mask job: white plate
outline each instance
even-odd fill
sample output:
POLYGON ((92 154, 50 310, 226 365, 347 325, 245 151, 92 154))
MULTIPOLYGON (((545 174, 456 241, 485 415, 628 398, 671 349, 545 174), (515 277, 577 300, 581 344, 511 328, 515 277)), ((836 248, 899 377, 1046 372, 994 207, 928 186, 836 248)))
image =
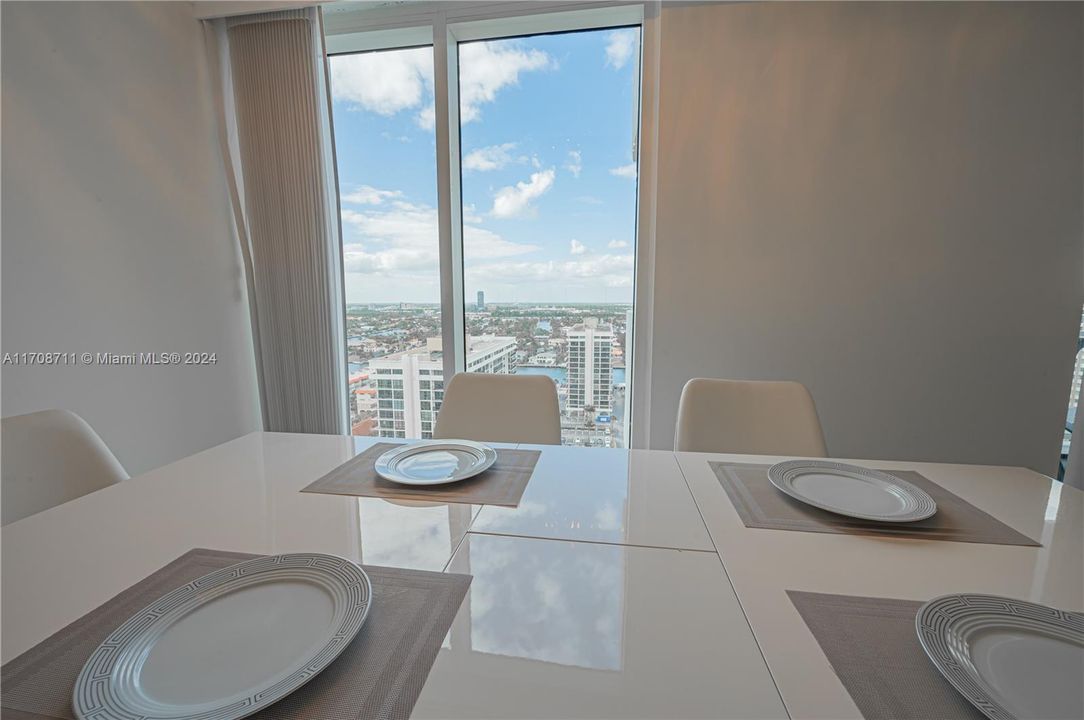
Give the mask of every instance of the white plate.
POLYGON ((916 630, 922 647, 937 668, 965 698, 992 720, 1059 719, 1078 719, 1084 716, 1084 614, 1069 612, 1009 598, 976 594, 945 595, 928 602, 916 614, 916 630))
POLYGON ((457 482, 477 475, 491 467, 497 459, 497 451, 485 445, 467 440, 441 440, 437 441, 425 441, 399 446, 384 453, 375 461, 375 471, 383 478, 400 484, 422 486, 457 482))
POLYGON ((72 702, 77 718, 99 720, 236 720, 256 712, 291 693, 328 666, 348 645, 365 621, 371 602, 371 585, 363 569, 346 559, 323 554, 290 554, 255 559, 215 571, 165 595, 124 622, 93 653, 76 680, 72 702))
POLYGON ((837 462, 809 460, 794 460, 775 464, 769 468, 768 476, 774 486, 791 497, 823 510, 860 519, 887 522, 912 522, 927 518, 937 513, 936 503, 925 491, 910 483, 883 472, 837 462))

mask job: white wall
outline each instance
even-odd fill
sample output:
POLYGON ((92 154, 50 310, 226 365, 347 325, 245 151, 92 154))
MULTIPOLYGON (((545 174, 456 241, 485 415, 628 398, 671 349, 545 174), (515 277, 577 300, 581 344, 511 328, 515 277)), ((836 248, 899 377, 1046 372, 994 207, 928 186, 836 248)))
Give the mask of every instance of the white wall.
POLYGON ((1025 465, 1052 474, 1059 451, 1084 286, 1082 244, 1083 4, 740 3, 664 5, 661 24, 661 81, 650 443, 670 448, 679 391, 694 376, 797 379, 807 384, 816 399, 832 455, 1025 465))
POLYGON ((3 352, 55 351, 96 352, 200 351, 217 353, 217 365, 201 367, 3 367, 2 412, 4 416, 52 407, 67 407, 85 416, 133 474, 257 429, 259 421, 253 355, 239 254, 232 232, 206 75, 201 32, 190 3, 2 3, 2 348, 3 352))

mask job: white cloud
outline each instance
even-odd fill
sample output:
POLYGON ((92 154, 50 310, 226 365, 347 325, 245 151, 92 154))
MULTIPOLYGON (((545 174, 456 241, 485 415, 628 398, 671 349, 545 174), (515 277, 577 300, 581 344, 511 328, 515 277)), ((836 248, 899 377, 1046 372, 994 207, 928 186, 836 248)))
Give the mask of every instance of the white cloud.
POLYGON ((619 249, 628 247, 628 242, 621 240, 612 240, 608 242, 607 247, 611 249, 619 249))
MULTIPOLYGON (((360 211, 346 208, 342 212, 346 241, 344 245, 344 264, 347 273, 379 274, 395 276, 404 279, 423 277, 431 280, 439 270, 437 210, 428 206, 397 200, 382 208, 360 211)), ((522 255, 538 250, 537 246, 507 241, 494 232, 469 224, 464 226, 464 254, 473 260, 494 260, 522 255)))
POLYGON ((618 177, 629 178, 636 178, 637 174, 636 162, 633 162, 626 165, 610 169, 610 174, 618 177))
POLYGON ((555 170, 552 168, 533 173, 527 182, 519 182, 514 186, 508 186, 499 190, 495 196, 491 213, 494 217, 505 218, 521 215, 532 209, 530 203, 544 194, 552 187, 555 177, 555 170))
POLYGON ((620 69, 629 61, 637 47, 637 41, 638 31, 633 29, 615 30, 610 33, 606 50, 606 65, 615 69, 620 69))
POLYGON ((577 196, 575 200, 582 203, 592 205, 599 205, 604 204, 602 200, 596 197, 588 195, 581 196, 577 196))
POLYGON ((526 49, 517 40, 466 43, 460 46, 460 119, 464 124, 480 118, 480 106, 494 100, 501 89, 518 83, 520 73, 555 68, 557 63, 545 52, 533 49, 526 49))
POLYGON ((600 530, 609 531, 615 531, 623 529, 620 510, 612 503, 607 503, 596 512, 594 517, 595 527, 600 530))
POLYGON ((587 248, 579 241, 573 238, 570 242, 570 253, 573 255, 581 255, 587 253, 587 248))
POLYGON ((472 151, 463 158, 463 169, 479 171, 487 171, 501 169, 515 160, 511 152, 516 147, 516 143, 512 142, 480 148, 472 151))
MULTIPOLYGON (((433 101, 433 72, 432 51, 428 48, 339 55, 330 60, 333 99, 345 101, 353 107, 390 117, 404 110, 417 110, 415 119, 420 127, 429 130, 435 126, 435 107, 433 101)), ((464 43, 460 49, 460 121, 465 124, 478 119, 481 114, 481 106, 495 100, 499 90, 517 84, 521 73, 556 68, 556 61, 548 54, 539 50, 525 48, 516 40, 464 43)))
POLYGON ((383 190, 366 185, 362 185, 355 190, 341 196, 341 202, 350 204, 381 205, 385 200, 402 197, 402 192, 395 190, 383 190))
POLYGON ((371 52, 337 56, 331 59, 331 86, 335 100, 344 100, 352 106, 385 116, 392 116, 399 112, 420 106, 428 95, 432 94, 433 79, 432 52, 428 47, 390 52, 371 52))
POLYGON ((474 205, 472 204, 466 204, 463 208, 463 220, 468 223, 479 224, 483 222, 483 218, 478 213, 474 205))
POLYGON ((576 150, 568 151, 568 161, 564 167, 575 177, 579 179, 582 169, 582 155, 580 151, 576 150))
POLYGON ((467 270, 467 284, 472 287, 493 286, 521 286, 530 283, 540 286, 570 288, 631 288, 633 280, 633 254, 590 254, 568 261, 538 261, 502 260, 469 266, 467 270))
POLYGON ((431 102, 417 114, 416 120, 419 126, 426 130, 433 130, 435 126, 435 104, 431 102))

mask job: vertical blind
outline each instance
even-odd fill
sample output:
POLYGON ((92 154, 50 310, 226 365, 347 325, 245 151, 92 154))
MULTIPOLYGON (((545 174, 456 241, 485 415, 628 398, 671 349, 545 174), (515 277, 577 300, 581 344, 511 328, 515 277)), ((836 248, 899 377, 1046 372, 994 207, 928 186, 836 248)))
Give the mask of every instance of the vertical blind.
POLYGON ((259 372, 265 429, 274 432, 347 433, 343 298, 339 215, 325 65, 318 8, 305 9, 220 20, 214 36, 226 49, 220 52, 223 97, 219 107, 228 130, 224 149, 239 236, 249 275, 255 351, 259 372))

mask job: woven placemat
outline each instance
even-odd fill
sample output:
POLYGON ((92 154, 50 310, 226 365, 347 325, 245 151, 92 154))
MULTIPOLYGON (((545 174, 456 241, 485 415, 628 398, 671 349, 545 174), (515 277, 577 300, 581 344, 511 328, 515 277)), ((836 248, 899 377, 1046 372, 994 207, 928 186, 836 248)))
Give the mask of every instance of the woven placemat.
POLYGON ((472 478, 451 484, 414 487, 391 482, 379 477, 374 468, 376 460, 386 451, 402 445, 391 443, 377 443, 304 488, 302 492, 409 500, 422 500, 436 502, 517 507, 541 453, 536 450, 497 449, 497 459, 494 465, 486 471, 472 478))
MULTIPOLYGON (((339 658, 307 684, 273 705, 250 717, 254 720, 345 720, 408 718, 472 578, 467 575, 364 566, 373 587, 373 602, 364 626, 339 658)), ((0 702, 0 717, 4 720, 72 720, 71 697, 76 678, 92 652, 120 624, 164 594, 210 572, 260 556, 201 549, 188 552, 0 668, 3 693, 0 702)))
POLYGON ((771 484, 767 471, 770 465, 708 462, 746 527, 825 533, 858 534, 892 537, 908 537, 934 540, 1009 545, 1036 546, 1040 544, 916 472, 888 470, 884 471, 924 489, 937 503, 937 514, 922 521, 903 523, 879 523, 849 518, 812 507, 785 494, 771 484))
POLYGON ((923 651, 916 634, 915 615, 923 603, 916 601, 788 591, 788 596, 811 631, 838 677, 866 719, 923 720, 950 718, 957 720, 982 720, 985 716, 966 700, 939 672, 923 651))

